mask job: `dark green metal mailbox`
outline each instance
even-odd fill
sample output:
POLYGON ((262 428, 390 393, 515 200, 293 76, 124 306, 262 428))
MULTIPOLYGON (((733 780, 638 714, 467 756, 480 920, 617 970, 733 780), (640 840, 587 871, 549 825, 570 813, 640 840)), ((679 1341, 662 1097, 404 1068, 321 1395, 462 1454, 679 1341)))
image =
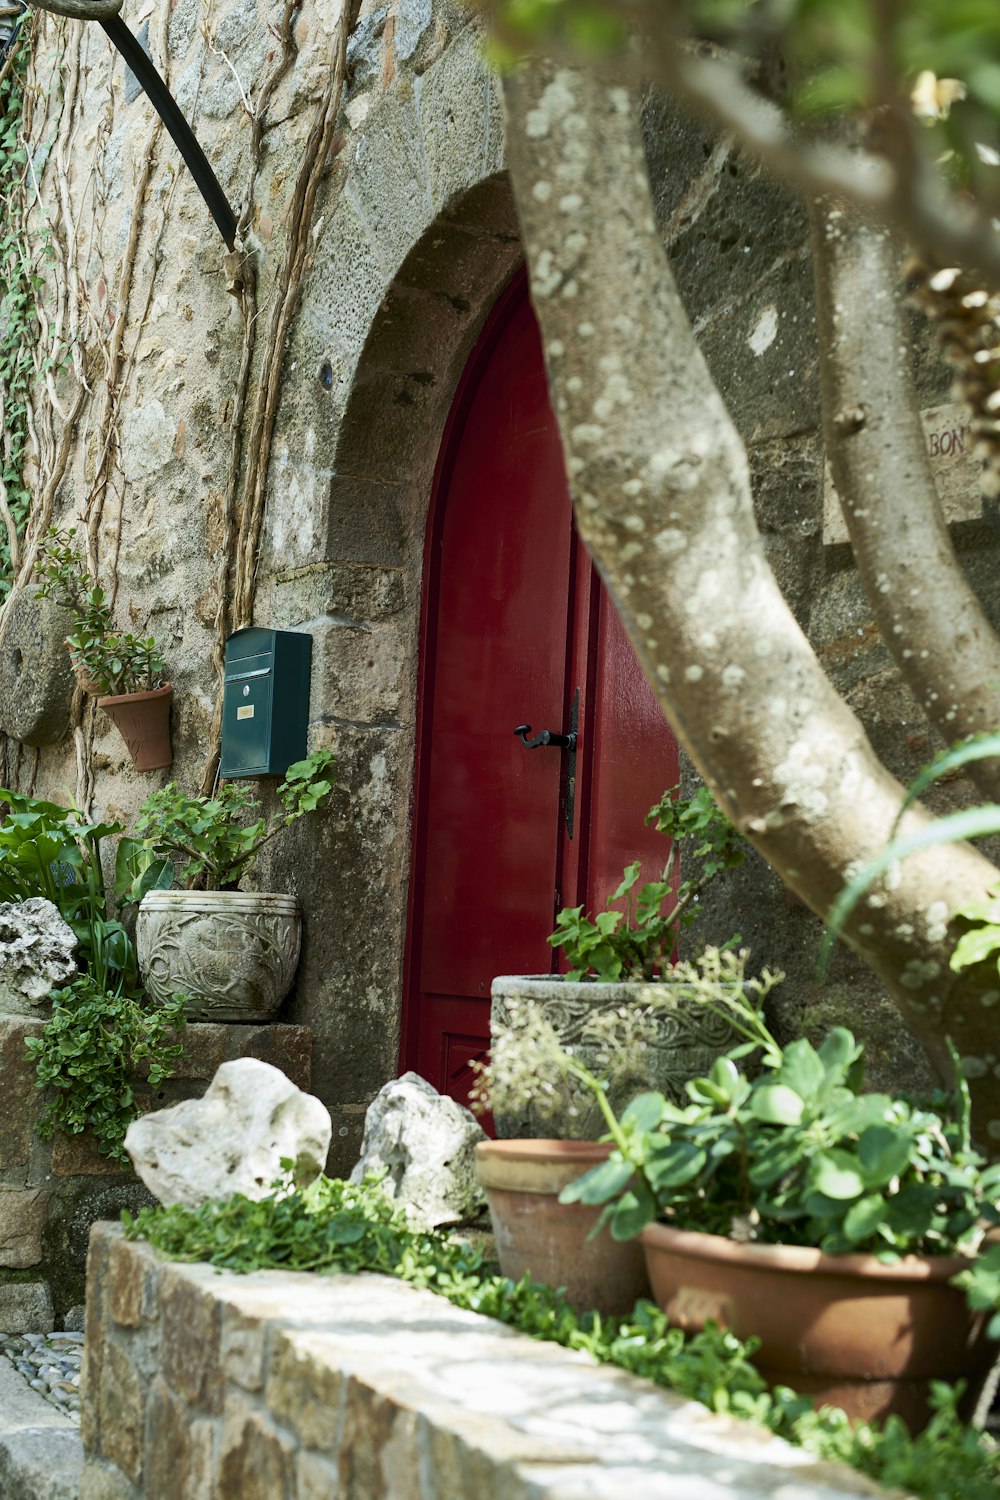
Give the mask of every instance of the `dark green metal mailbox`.
POLYGON ((312 638, 306 633, 251 627, 236 631, 226 642, 220 776, 224 778, 283 776, 289 765, 306 756, 312 638))

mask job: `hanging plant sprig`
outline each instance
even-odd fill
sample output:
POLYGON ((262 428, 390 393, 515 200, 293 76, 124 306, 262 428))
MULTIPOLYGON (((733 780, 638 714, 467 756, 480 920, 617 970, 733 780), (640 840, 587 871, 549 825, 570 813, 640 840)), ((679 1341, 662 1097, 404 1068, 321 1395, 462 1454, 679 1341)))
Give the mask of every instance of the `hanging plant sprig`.
MULTIPOLYGON (((18 560, 19 540, 29 511, 30 495, 23 473, 29 433, 29 397, 35 374, 35 351, 39 325, 34 303, 42 282, 37 265, 38 247, 30 248, 26 235, 24 183, 28 160, 21 134, 30 43, 22 24, 12 31, 2 23, 9 8, 0 2, 0 202, 5 205, 0 228, 0 519, 0 600, 10 592, 12 574, 18 560)), ((40 253, 47 253, 45 242, 40 253)))

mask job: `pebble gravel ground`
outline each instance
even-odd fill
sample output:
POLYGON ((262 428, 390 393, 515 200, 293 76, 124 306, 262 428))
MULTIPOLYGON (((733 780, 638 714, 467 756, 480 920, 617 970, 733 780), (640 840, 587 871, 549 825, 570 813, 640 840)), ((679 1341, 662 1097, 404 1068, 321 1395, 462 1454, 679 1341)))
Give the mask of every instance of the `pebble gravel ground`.
POLYGON ((62 1331, 46 1334, 0 1334, 0 1351, 24 1377, 32 1389, 37 1390, 59 1410, 74 1420, 79 1420, 79 1387, 84 1334, 79 1332, 62 1331))

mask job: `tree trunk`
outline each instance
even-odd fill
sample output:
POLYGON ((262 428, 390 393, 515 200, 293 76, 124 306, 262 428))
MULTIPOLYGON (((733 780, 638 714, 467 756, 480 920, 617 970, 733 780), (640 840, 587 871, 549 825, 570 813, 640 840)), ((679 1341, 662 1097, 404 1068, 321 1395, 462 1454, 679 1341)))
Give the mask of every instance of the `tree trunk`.
MULTIPOLYGON (((817 913, 824 916, 851 868, 885 846, 903 791, 878 761, 861 726, 830 685, 771 574, 754 521, 746 455, 693 336, 656 231, 635 99, 623 87, 539 59, 504 79, 510 169, 522 219, 531 283, 580 531, 601 572, 667 717, 722 806, 787 883, 817 913)), ((981 975, 955 976, 947 966, 954 939, 948 923, 957 904, 985 893, 999 875, 991 863, 966 844, 920 852, 855 910, 846 938, 882 978, 942 1072, 949 1071, 945 1035, 969 1058, 980 1134, 1000 1118, 1000 1082, 979 1059, 995 1050, 995 1027, 981 975)), ((902 832, 916 832, 931 820, 918 806, 904 820, 902 832)))
MULTIPOLYGON (((899 297, 899 251, 889 230, 871 225, 850 209, 824 201, 811 209, 826 449, 859 571, 885 643, 922 708, 947 743, 1000 726, 1000 644, 960 566, 940 508, 912 386, 909 348, 899 297)), ((1000 758, 971 763, 967 771, 987 799, 1000 799, 1000 758)))

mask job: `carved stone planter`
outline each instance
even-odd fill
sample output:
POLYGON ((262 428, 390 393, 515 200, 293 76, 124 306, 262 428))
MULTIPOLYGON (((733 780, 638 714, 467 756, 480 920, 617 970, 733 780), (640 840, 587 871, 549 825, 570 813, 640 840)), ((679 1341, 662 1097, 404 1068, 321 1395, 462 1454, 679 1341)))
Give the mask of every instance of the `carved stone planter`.
POLYGON ((160 1004, 179 991, 192 997, 188 1017, 196 1020, 245 1022, 274 1020, 292 984, 300 952, 301 917, 295 897, 275 893, 152 891, 140 903, 136 935, 140 972, 148 994, 160 1004))
MULTIPOLYGON (((707 1073, 715 1059, 744 1039, 728 1022, 691 998, 688 986, 663 981, 648 983, 569 982, 556 976, 500 976, 492 981, 491 1029, 517 1027, 525 1012, 535 1006, 553 1026, 561 1043, 600 1077, 602 1070, 598 1047, 584 1039, 589 1021, 602 1012, 616 1012, 628 1007, 645 1008, 653 998, 659 1002, 655 1039, 643 1049, 641 1074, 610 1089, 609 1100, 618 1115, 633 1096, 647 1088, 657 1089, 678 1103, 687 1102, 683 1087, 688 1080, 707 1073)), ((498 1137, 547 1137, 557 1133, 561 1139, 594 1140, 606 1134, 606 1125, 594 1098, 583 1085, 567 1080, 552 1114, 542 1114, 532 1105, 519 1112, 493 1112, 498 1137)))

